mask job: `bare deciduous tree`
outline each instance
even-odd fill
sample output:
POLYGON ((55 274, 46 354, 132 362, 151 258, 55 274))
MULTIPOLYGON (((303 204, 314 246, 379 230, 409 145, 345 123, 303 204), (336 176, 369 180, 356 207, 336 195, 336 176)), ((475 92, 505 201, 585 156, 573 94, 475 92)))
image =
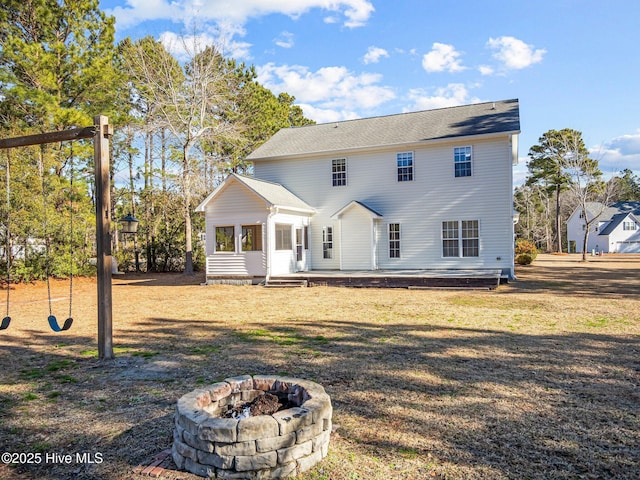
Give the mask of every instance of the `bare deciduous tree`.
POLYGON ((598 160, 591 158, 580 136, 576 135, 566 135, 559 138, 564 152, 563 163, 563 169, 569 179, 567 193, 580 210, 585 223, 582 253, 582 261, 587 261, 587 249, 589 234, 593 226, 599 219, 606 208, 610 195, 609 183, 603 182, 602 173, 599 168, 598 160))
POLYGON ((134 80, 140 84, 140 93, 147 95, 164 128, 172 134, 176 152, 179 162, 181 194, 185 228, 185 274, 193 274, 192 220, 190 215, 195 194, 196 179, 200 174, 199 166, 202 162, 202 155, 196 154, 203 141, 214 143, 218 138, 235 136, 240 129, 239 123, 229 121, 229 113, 234 110, 235 100, 229 89, 229 74, 225 66, 224 58, 214 46, 201 46, 197 35, 182 39, 181 49, 186 55, 185 63, 180 63, 158 42, 148 37, 133 44, 129 50, 130 69, 134 80))

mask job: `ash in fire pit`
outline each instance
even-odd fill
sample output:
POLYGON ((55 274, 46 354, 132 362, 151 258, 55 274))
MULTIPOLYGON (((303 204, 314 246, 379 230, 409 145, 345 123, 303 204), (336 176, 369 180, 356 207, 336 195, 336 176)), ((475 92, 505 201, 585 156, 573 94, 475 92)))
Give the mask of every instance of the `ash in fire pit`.
POLYGON ((185 395, 178 401, 174 430, 173 459, 178 467, 205 477, 247 479, 292 477, 309 469, 327 455, 331 429, 332 406, 329 397, 320 385, 302 379, 256 375, 252 377, 247 375, 231 378, 185 395))

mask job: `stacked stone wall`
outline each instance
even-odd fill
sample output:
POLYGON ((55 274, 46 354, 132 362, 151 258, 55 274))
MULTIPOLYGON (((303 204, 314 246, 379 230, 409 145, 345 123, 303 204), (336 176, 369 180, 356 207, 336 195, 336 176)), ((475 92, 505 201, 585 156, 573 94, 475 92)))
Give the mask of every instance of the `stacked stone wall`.
POLYGON ((198 475, 222 479, 260 479, 293 477, 311 468, 327 455, 332 425, 332 408, 330 400, 323 387, 314 382, 293 378, 258 375, 252 376, 246 375, 228 378, 221 382, 196 390, 181 397, 177 404, 172 454, 177 467, 198 475), (268 415, 260 415, 242 419, 222 418, 221 415, 238 402, 249 402, 266 392, 276 392, 287 395, 290 404, 296 406, 268 415))

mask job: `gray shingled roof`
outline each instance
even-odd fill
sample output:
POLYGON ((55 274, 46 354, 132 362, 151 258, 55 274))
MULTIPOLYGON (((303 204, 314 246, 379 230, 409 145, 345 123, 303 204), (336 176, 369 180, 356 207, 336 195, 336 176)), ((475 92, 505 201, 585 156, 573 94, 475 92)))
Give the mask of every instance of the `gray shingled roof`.
POLYGON ((620 223, 630 214, 626 213, 622 213, 614 215, 604 229, 599 232, 599 235, 608 235, 615 230, 620 223))
MULTIPOLYGON (((610 222, 597 234, 604 236, 608 235, 612 232, 631 214, 632 217, 635 221, 640 215, 640 202, 617 202, 606 207, 601 216, 599 221, 606 221, 610 222)), ((587 205, 588 210, 593 205, 593 209, 597 211, 597 205, 603 205, 596 202, 594 202, 587 205)))
POLYGON ((385 116, 282 129, 246 158, 251 161, 288 156, 295 156, 331 152, 409 144, 470 135, 478 135, 520 131, 519 104, 517 99, 507 100, 385 116))
POLYGON ((196 209, 196 211, 204 211, 206 206, 214 197, 218 195, 229 182, 235 180, 244 185, 264 200, 271 206, 285 208, 311 213, 316 211, 305 202, 281 185, 276 183, 232 173, 227 177, 223 183, 214 190, 196 209))

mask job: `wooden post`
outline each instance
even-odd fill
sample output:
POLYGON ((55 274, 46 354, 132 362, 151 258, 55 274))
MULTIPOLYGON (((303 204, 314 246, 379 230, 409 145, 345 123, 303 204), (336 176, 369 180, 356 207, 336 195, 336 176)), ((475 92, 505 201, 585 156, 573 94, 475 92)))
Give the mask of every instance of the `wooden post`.
POLYGON ((112 285, 111 280, 112 268, 110 220, 111 214, 110 187, 109 144, 109 136, 113 133, 106 116, 95 116, 94 121, 96 128, 94 139, 95 181, 96 187, 96 230, 97 262, 98 328, 98 355, 100 360, 109 360, 114 358, 112 335, 112 285))

